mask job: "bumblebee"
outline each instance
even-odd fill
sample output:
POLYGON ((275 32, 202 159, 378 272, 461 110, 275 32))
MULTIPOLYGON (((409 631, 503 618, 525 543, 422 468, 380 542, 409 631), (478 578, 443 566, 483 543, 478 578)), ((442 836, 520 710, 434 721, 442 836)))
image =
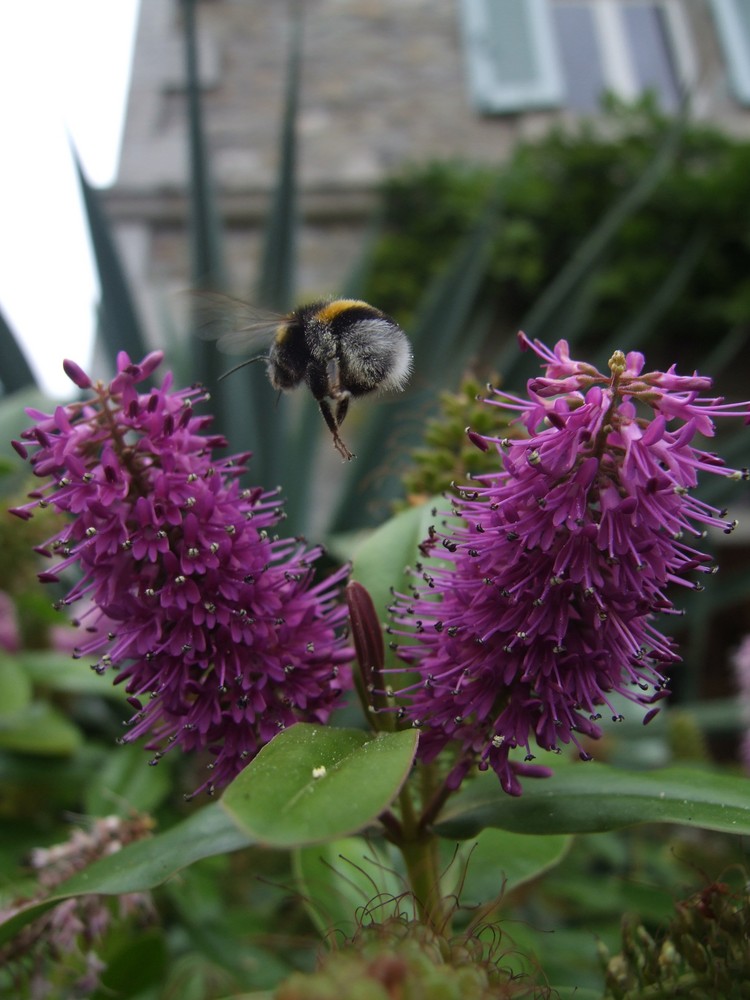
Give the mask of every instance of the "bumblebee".
POLYGON ((347 414, 351 400, 376 391, 403 390, 412 369, 412 350, 406 335, 394 320, 364 301, 352 299, 335 299, 318 301, 301 306, 283 318, 276 327, 268 355, 246 361, 266 360, 268 376, 272 386, 279 391, 292 391, 304 382, 311 392, 333 437, 334 446, 345 461, 355 457, 340 437, 339 429, 347 414))

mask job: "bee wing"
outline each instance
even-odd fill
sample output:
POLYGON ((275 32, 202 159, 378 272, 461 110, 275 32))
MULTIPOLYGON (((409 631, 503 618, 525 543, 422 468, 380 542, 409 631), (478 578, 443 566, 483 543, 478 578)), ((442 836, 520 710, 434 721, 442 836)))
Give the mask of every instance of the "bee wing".
POLYGON ((236 355, 251 353, 268 345, 283 317, 270 311, 255 307, 240 299, 226 294, 206 291, 191 291, 195 325, 198 335, 206 339, 215 341, 219 351, 225 354, 236 355))

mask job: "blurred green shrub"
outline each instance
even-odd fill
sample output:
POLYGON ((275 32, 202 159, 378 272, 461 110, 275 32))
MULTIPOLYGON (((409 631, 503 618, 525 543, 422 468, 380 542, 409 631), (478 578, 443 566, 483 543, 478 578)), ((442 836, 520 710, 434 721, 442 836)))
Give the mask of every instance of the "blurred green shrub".
MULTIPOLYGON (((482 294, 492 303, 497 340, 513 335, 542 293, 568 263, 609 208, 644 175, 672 124, 647 99, 631 107, 610 100, 606 115, 595 123, 582 121, 574 128, 556 128, 541 140, 520 144, 507 164, 500 169, 459 163, 420 164, 385 182, 384 230, 373 249, 363 296, 394 315, 407 329, 424 289, 439 274, 461 239, 475 226, 492 189, 498 190, 503 218, 495 233, 482 294)), ((672 163, 641 206, 629 214, 588 276, 588 305, 579 336, 589 350, 626 326, 637 342, 649 325, 642 315, 653 300, 657 341, 649 346, 650 366, 679 362, 682 371, 705 363, 705 354, 728 328, 742 327, 739 350, 747 356, 750 305, 750 146, 704 124, 685 122, 672 163), (675 263, 692 248, 676 281, 675 263)))

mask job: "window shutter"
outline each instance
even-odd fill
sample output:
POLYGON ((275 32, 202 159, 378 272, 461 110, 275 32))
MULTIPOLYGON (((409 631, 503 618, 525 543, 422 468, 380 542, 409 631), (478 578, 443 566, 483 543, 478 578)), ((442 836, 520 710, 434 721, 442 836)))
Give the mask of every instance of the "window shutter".
POLYGON ((750 104, 750 0, 712 0, 719 35, 725 54, 729 76, 733 92, 739 102, 746 105, 750 104))
POLYGON ((461 10, 467 57, 470 90, 473 103, 479 111, 486 113, 507 113, 532 108, 556 106, 562 102, 563 90, 562 81, 547 0, 461 0, 461 10))

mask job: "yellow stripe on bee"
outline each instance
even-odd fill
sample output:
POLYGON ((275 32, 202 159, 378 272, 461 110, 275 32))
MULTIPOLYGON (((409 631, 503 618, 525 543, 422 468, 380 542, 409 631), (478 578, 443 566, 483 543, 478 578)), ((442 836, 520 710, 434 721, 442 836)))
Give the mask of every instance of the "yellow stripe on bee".
POLYGON ((276 344, 281 344, 288 336, 291 328, 291 324, 287 319, 276 327, 275 333, 273 339, 276 344))
POLYGON ((371 311, 373 314, 378 315, 378 311, 364 301, 352 299, 337 299, 328 303, 315 313, 315 318, 323 323, 329 323, 342 313, 353 308, 364 308, 371 311))

